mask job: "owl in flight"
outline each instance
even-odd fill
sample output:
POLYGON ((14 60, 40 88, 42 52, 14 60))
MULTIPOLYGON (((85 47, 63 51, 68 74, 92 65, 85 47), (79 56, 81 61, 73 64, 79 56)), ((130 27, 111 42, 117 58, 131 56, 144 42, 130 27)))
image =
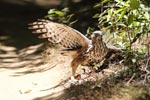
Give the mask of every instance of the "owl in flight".
POLYGON ((70 65, 72 69, 72 77, 74 77, 76 72, 77 67, 80 65, 89 65, 93 63, 98 63, 104 59, 107 54, 109 50, 108 46, 103 41, 102 37, 102 33, 101 31, 97 31, 93 32, 91 36, 91 40, 78 31, 70 27, 63 24, 56 23, 48 20, 40 19, 42 20, 39 20, 30 24, 29 29, 33 29, 32 33, 39 34, 39 38, 47 38, 49 42, 59 45, 63 48, 60 49, 65 52, 65 51, 69 51, 69 54, 72 56, 73 60, 72 60, 70 65))

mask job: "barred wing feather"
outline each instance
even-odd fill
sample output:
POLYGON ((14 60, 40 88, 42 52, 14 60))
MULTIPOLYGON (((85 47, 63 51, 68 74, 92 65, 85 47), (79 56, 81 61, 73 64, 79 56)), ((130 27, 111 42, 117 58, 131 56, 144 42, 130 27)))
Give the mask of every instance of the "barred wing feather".
POLYGON ((84 50, 82 52, 86 51, 87 50, 89 45, 90 45, 91 41, 81 33, 78 31, 70 27, 63 24, 61 24, 53 22, 46 20, 38 20, 38 21, 31 23, 29 28, 32 29, 33 29, 33 33, 37 34, 41 34, 39 36, 39 38, 48 38, 48 42, 49 41, 52 43, 56 43, 62 45, 64 48, 68 49, 72 49, 77 50, 75 49, 80 49, 84 50))

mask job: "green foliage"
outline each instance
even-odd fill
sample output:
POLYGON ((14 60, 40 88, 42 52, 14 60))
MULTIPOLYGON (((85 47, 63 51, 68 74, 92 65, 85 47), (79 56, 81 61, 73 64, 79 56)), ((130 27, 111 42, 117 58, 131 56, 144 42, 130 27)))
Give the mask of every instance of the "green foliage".
POLYGON ((140 5, 140 2, 137 0, 130 0, 130 7, 133 9, 138 9, 140 5))
POLYGON ((136 42, 140 37, 146 34, 148 36, 150 29, 150 12, 149 14, 150 9, 150 8, 149 8, 143 4, 138 0, 104 0, 100 5, 100 6, 104 5, 103 6, 104 11, 100 14, 99 19, 99 26, 103 31, 107 31, 111 35, 113 35, 113 37, 116 41, 116 45, 117 45, 123 49, 132 49, 132 44, 136 42))
POLYGON ((86 36, 89 37, 91 36, 91 34, 95 29, 96 28, 88 27, 87 31, 86 32, 86 36))
POLYGON ((45 16, 45 18, 47 18, 53 21, 60 22, 66 24, 70 26, 78 20, 76 20, 72 21, 72 20, 74 16, 75 15, 71 13, 71 15, 69 9, 70 8, 65 8, 61 10, 55 9, 51 9, 48 11, 48 15, 45 16))

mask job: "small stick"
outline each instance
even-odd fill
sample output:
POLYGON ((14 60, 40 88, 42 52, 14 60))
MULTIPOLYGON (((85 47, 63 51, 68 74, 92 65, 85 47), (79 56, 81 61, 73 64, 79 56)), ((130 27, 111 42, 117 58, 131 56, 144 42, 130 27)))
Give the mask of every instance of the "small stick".
POLYGON ((126 85, 130 85, 128 84, 132 81, 136 74, 134 72, 132 76, 130 79, 126 84, 126 85))

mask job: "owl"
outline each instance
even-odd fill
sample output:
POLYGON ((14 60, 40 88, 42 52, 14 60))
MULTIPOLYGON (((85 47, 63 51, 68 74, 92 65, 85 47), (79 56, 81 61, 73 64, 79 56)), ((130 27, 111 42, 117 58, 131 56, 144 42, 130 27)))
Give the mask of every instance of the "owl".
POLYGON ((32 31, 32 33, 40 35, 39 36, 39 38, 45 38, 51 43, 55 45, 55 44, 61 46, 61 50, 65 52, 65 51, 69 51, 69 55, 73 58, 72 59, 70 66, 72 70, 72 77, 74 78, 77 69, 79 65, 89 65, 93 63, 98 63, 102 61, 106 56, 110 50, 110 47, 104 42, 102 37, 103 33, 100 31, 94 31, 91 36, 91 39, 89 39, 81 33, 78 31, 66 25, 58 23, 43 19, 42 19, 40 20, 39 20, 30 24, 29 25, 29 29, 33 30, 32 31))

